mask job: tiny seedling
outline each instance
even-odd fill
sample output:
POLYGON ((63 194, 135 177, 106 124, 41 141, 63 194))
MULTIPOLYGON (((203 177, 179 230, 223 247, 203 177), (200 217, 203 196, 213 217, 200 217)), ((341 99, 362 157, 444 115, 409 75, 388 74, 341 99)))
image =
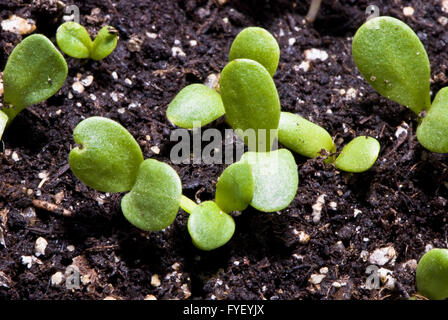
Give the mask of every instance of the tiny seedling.
POLYGON ((432 249, 424 254, 420 260, 417 267, 416 275, 417 289, 420 294, 432 300, 442 300, 448 298, 448 249, 432 249))
MULTIPOLYGON (((207 201, 198 205, 183 195, 181 181, 175 170, 165 163, 152 159, 143 160, 143 156, 139 145, 128 131, 115 121, 101 117, 91 117, 80 122, 74 130, 74 140, 80 146, 73 149, 69 155, 69 164, 72 171, 78 179, 91 188, 104 192, 123 192, 130 191, 122 197, 121 206, 124 217, 132 224, 143 231, 160 231, 171 225, 176 217, 180 207, 190 214, 188 224, 188 229, 195 245, 202 250, 210 250, 218 248, 228 242, 233 235, 235 227, 233 218, 222 210, 215 202, 207 201)), ((222 190, 221 203, 231 206, 236 195, 222 190)), ((233 190, 242 190, 246 187, 242 186, 233 190)))
POLYGON ((336 159, 332 155, 335 151, 335 146, 329 133, 323 128, 303 118, 298 115, 286 112, 281 112, 280 121, 278 132, 278 138, 280 143, 301 155, 311 158, 319 156, 327 156, 326 162, 334 164, 336 168, 348 172, 358 173, 366 171, 371 168, 377 159, 380 149, 380 144, 375 138, 362 136, 356 138, 346 145, 336 159))
POLYGON ((4 71, 3 77, 4 87, 4 103, 5 107, 0 111, 0 138, 5 127, 11 123, 18 113, 27 107, 41 102, 54 95, 62 86, 67 76, 68 68, 65 59, 48 38, 40 34, 35 34, 25 38, 15 47, 7 61, 4 71))
POLYGON ((58 45, 64 53, 72 57, 80 59, 87 59, 89 58, 98 61, 105 58, 113 52, 117 45, 118 41, 118 31, 114 28, 110 26, 104 26, 98 33, 93 42, 85 27, 75 22, 64 22, 58 29, 56 35, 56 40, 58 45))
POLYGON ((264 29, 259 27, 249 27, 242 30, 235 38, 231 46, 229 54, 229 62, 238 59, 248 59, 256 61, 265 67, 271 76, 274 76, 278 66, 280 54, 280 49, 278 43, 271 33, 264 29))
POLYGON ((403 22, 395 18, 383 16, 371 19, 362 25, 356 33, 353 42, 352 50, 354 60, 360 72, 369 84, 383 96, 408 107, 418 115, 424 116, 417 128, 417 139, 428 150, 439 153, 448 153, 448 108, 444 107, 448 104, 448 96, 446 88, 441 89, 431 105, 430 94, 430 65, 427 54, 421 42, 412 29, 403 22), (421 112, 426 110, 426 115, 421 112))

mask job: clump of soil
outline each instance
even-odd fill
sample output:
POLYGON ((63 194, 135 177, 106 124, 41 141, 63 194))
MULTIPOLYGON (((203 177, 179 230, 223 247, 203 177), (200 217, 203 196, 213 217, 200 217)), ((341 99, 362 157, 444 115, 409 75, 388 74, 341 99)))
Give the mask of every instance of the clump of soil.
MULTIPOLYGON (((5 133, 0 155, 0 298, 5 299, 144 299, 404 299, 415 293, 415 262, 431 247, 447 247, 447 156, 426 152, 415 138, 416 118, 409 110, 379 96, 360 76, 351 58, 351 38, 365 19, 364 11, 371 1, 324 1, 314 26, 304 22, 309 3, 282 0, 248 1, 108 1, 73 1, 80 8, 81 22, 94 35, 105 23, 115 26, 121 35, 118 47, 111 56, 100 62, 67 59, 70 71, 65 85, 54 97, 21 113, 5 133), (67 156, 73 145, 72 132, 78 122, 89 116, 100 115, 119 121, 137 138, 146 158, 154 158, 169 163, 172 127, 165 117, 166 107, 177 92, 187 84, 205 81, 210 74, 217 74, 224 67, 232 40, 242 28, 251 25, 262 26, 274 34, 281 46, 280 66, 275 76, 283 110, 298 113, 326 128, 340 145, 359 135, 372 135, 382 144, 379 160, 369 172, 354 175, 341 172, 321 160, 296 157, 300 180, 298 193, 289 207, 281 212, 268 214, 249 209, 236 219, 237 229, 230 243, 214 252, 201 252, 192 245, 186 228, 187 214, 181 211, 173 225, 161 232, 147 233, 137 230, 124 219, 120 209, 121 194, 103 194, 88 188, 75 178, 68 167, 67 156), (368 265, 385 263, 381 267, 390 270, 395 285, 385 284, 379 289, 369 290, 366 286, 368 265), (82 273, 79 289, 66 289, 65 272, 74 264, 82 273), (47 242, 44 255, 35 256, 35 243, 41 237, 47 242), (72 86, 77 81, 85 84, 83 92, 76 92, 72 86)), ((426 48, 432 65, 432 88, 434 94, 447 83, 447 8, 420 0, 406 1, 376 1, 382 15, 390 15, 403 20, 415 30, 426 48), (414 7, 413 16, 404 16, 403 7, 414 7)), ((64 13, 55 1, 0 1, 1 20, 13 14, 35 20, 38 31, 53 39, 64 13)), ((186 195, 203 201, 213 198, 217 179, 225 165, 176 165, 186 195)), ((0 34, 0 67, 4 68, 8 56, 23 37, 3 30, 0 34)), ((227 127, 221 119, 209 126, 223 131, 227 127)))

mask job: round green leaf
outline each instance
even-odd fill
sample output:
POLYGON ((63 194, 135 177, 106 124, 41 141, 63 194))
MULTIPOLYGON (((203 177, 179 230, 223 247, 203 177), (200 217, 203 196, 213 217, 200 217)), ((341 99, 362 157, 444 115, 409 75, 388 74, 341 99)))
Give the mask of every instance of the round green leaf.
POLYGON ((247 208, 250 203, 251 202, 254 190, 254 183, 250 165, 246 163, 242 163, 235 163, 226 168, 218 179, 216 190, 216 203, 222 210, 226 212, 241 211, 247 208))
POLYGON ((249 27, 244 29, 237 35, 232 44, 229 55, 229 61, 237 59, 249 59, 257 61, 267 69, 271 76, 273 76, 278 66, 280 54, 280 49, 278 43, 271 33, 264 29, 259 27, 249 27))
POLYGON ((81 147, 76 147, 70 152, 69 159, 70 168, 79 180, 88 186, 99 191, 106 192, 122 192, 131 190, 136 180, 140 165, 143 161, 143 156, 140 148, 138 144, 132 136, 125 128, 115 121, 101 117, 91 117, 80 122, 74 130, 73 137, 75 141, 81 147))
POLYGON ((91 53, 91 58, 96 61, 101 60, 105 58, 113 52, 117 45, 118 41, 118 31, 114 28, 110 26, 104 26, 98 33, 93 43, 91 53))
POLYGON ((417 114, 430 106, 430 66, 427 54, 421 42, 412 29, 403 22, 391 17, 383 16, 369 20, 359 28, 354 37, 352 47, 353 58, 359 70, 368 83, 383 96, 408 107, 417 114))
POLYGON ((271 130, 275 132, 278 127, 280 116, 280 102, 275 84, 270 75, 264 67, 256 61, 245 59, 232 60, 223 70, 220 79, 220 86, 221 94, 224 105, 227 121, 238 134, 242 134, 237 130, 248 131, 253 131, 256 141, 250 141, 245 137, 245 141, 251 151, 270 151, 275 134, 271 130))
POLYGON ((275 151, 259 153, 255 152, 248 152, 243 155, 240 162, 247 163, 251 166, 254 182, 254 191, 251 205, 258 210, 265 212, 272 212, 281 210, 287 207, 293 200, 297 192, 299 179, 298 175, 297 166, 294 158, 290 151, 286 149, 275 150, 275 151))
POLYGON ((86 29, 81 25, 75 22, 65 22, 57 29, 56 36, 56 40, 58 45, 63 52, 72 57, 80 59, 85 59, 90 57, 90 53, 92 49, 92 41, 86 29))
POLYGON ((325 129, 309 121, 298 115, 286 112, 281 112, 278 133, 278 139, 281 144, 298 153, 309 158, 313 158, 321 155, 322 148, 323 149, 330 153, 334 151, 334 144, 331 136, 325 129))
POLYGON ((426 115, 421 122, 417 129, 417 137, 420 143, 427 149, 433 152, 442 153, 448 153, 448 88, 442 88, 437 94, 431 106, 426 115))
POLYGON ((416 276, 416 280, 418 292, 429 299, 436 300, 442 300, 448 298, 448 249, 432 249, 425 254, 420 260, 417 267, 416 276))
POLYGON ((180 127, 190 129, 194 128, 194 123, 199 123, 201 127, 212 122, 222 116, 225 112, 221 97, 216 91, 202 84, 191 84, 182 89, 176 96, 169 105, 166 112, 169 121, 180 127))
POLYGON ((5 108, 1 110, 9 116, 9 123, 20 111, 29 106, 43 101, 54 95, 61 87, 64 83, 68 72, 68 68, 65 59, 48 38, 40 34, 34 34, 26 38, 17 45, 9 57, 3 74, 4 90, 4 100, 6 105, 11 104, 13 108, 5 108))
POLYGON ((158 231, 166 228, 173 222, 178 212, 182 191, 181 181, 175 170, 167 164, 153 159, 146 159, 140 166, 137 179, 131 191, 123 197, 121 204, 122 210, 124 215, 128 221, 138 228, 147 231, 158 231))
POLYGON ((8 121, 8 117, 4 112, 0 111, 0 141, 5 128, 8 121))
POLYGON ((357 173, 366 171, 372 167, 377 159, 380 149, 380 144, 375 138, 371 137, 363 136, 359 136, 354 139, 345 146, 340 154, 336 159, 334 165, 339 169, 348 172, 352 172, 357 173))
POLYGON ((219 208, 217 204, 211 201, 205 201, 197 206, 192 212, 188 220, 187 226, 194 245, 199 249, 209 251, 222 246, 228 242, 234 234, 235 228, 235 224, 233 218, 219 208))

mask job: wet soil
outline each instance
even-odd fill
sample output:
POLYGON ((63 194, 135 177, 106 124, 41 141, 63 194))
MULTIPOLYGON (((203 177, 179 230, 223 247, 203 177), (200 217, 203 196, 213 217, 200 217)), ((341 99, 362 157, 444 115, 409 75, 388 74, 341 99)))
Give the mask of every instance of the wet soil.
MULTIPOLYGON (((415 138, 416 117, 406 108, 381 97, 362 79, 351 58, 351 38, 365 19, 365 7, 376 3, 382 15, 390 15, 403 20, 415 30, 426 48, 431 62, 433 95, 448 82, 446 75, 448 62, 446 17, 439 1, 356 1, 352 0, 324 1, 315 24, 307 24, 304 19, 309 1, 205 1, 141 1, 90 0, 73 2, 80 8, 81 23, 94 35, 105 23, 115 26, 121 35, 118 47, 111 56, 100 62, 81 61, 67 57, 69 76, 63 88, 52 98, 21 113, 5 133, 0 151, 0 299, 141 299, 145 298, 174 299, 405 299, 415 293, 415 262, 431 247, 447 247, 447 156, 424 151, 415 138), (205 81, 210 74, 217 74, 224 67, 232 40, 243 27, 260 25, 276 35, 281 48, 280 64, 274 79, 278 89, 283 110, 298 113, 326 128, 340 146, 359 135, 376 136, 382 145, 379 160, 370 171, 360 174, 343 173, 319 159, 296 157, 300 180, 297 195, 289 207, 278 213, 262 213, 250 208, 236 218, 235 236, 226 246, 211 252, 202 252, 192 245, 186 228, 187 214, 181 210, 173 225, 161 232, 148 233, 137 230, 124 219, 120 209, 121 194, 102 194, 86 187, 71 174, 66 157, 73 146, 72 131, 79 121, 93 115, 104 116, 118 121, 130 131, 140 144, 145 156, 170 163, 170 133, 174 128, 165 117, 166 107, 175 94, 187 84, 205 81), (392 272, 396 287, 370 290, 365 287, 369 255, 377 249, 392 246, 397 256, 383 266, 392 272), (64 280, 58 286, 51 283, 72 264, 79 267, 83 280, 78 289, 67 289, 64 280), (324 50, 329 57, 304 63, 306 49, 324 50), (48 242, 45 255, 33 259, 35 242, 41 236, 48 242), (95 80, 80 94, 73 91, 72 84, 91 75, 95 80), (324 200, 320 222, 312 222, 313 206, 321 195, 324 200), (313 273, 326 275, 318 285, 309 282, 313 273), (404 16, 403 7, 414 7, 413 16, 404 16), (311 238, 303 241, 305 232, 311 238)), ((36 20, 37 31, 53 39, 64 13, 54 1, 0 1, 0 20, 13 14, 36 20)), ((182 180, 185 194, 201 201, 213 199, 216 182, 225 165, 174 165, 182 180)), ((23 37, 12 33, 0 31, 0 68, 4 68, 8 56, 23 37)), ((226 124, 220 119, 208 126, 224 131, 226 124)))

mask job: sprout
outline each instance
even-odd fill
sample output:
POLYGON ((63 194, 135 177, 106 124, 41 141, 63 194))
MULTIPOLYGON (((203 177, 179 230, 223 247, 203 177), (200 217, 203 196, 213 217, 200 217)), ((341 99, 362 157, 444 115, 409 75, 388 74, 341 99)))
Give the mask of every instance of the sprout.
POLYGON ((229 54, 229 62, 230 62, 236 59, 248 59, 256 61, 265 67, 272 77, 275 73, 279 62, 280 52, 279 46, 275 38, 265 29, 258 27, 249 27, 242 30, 235 38, 231 46, 229 54))
POLYGON ((6 107, 2 109, 0 124, 0 136, 5 127, 4 122, 7 116, 7 124, 11 123, 17 114, 28 106, 42 102, 55 94, 62 86, 67 76, 68 68, 65 59, 48 38, 40 34, 34 34, 26 38, 15 47, 7 61, 3 76, 4 88, 4 100, 6 107))
POLYGON ((117 45, 118 39, 118 31, 114 28, 110 26, 104 26, 98 33, 93 43, 86 29, 81 25, 75 22, 65 22, 57 29, 56 38, 58 45, 64 53, 72 57, 80 59, 85 59, 90 58, 97 61, 104 59, 113 52, 117 45))
POLYGON ((297 193, 299 177, 298 176, 297 166, 294 158, 290 151, 286 149, 282 149, 269 152, 248 152, 244 154, 240 161, 249 164, 252 170, 254 182, 254 192, 251 202, 251 206, 263 212, 273 212, 281 210, 287 207, 292 201, 297 193))
POLYGON ((75 175, 88 186, 97 190, 104 192, 122 192, 131 190, 137 178, 140 165, 143 161, 143 156, 139 145, 128 131, 115 121, 101 117, 91 117, 80 122, 75 129, 73 135, 75 142, 81 147, 76 147, 70 152, 69 159, 69 163, 72 170, 75 175))
POLYGON ((306 20, 311 23, 314 22, 319 11, 321 4, 322 0, 312 0, 312 1, 310 5, 309 10, 306 16, 306 20))
POLYGON ((282 112, 280 118, 278 133, 279 142, 301 155, 312 158, 322 155, 327 155, 326 162, 333 163, 338 169, 349 172, 364 172, 371 168, 377 159, 380 149, 380 144, 375 138, 362 136, 353 139, 350 143, 345 146, 339 156, 335 160, 332 155, 335 151, 335 147, 332 139, 329 133, 321 127, 295 114, 282 112))
POLYGON ((222 210, 226 212, 241 211, 247 208, 252 199, 254 191, 254 184, 251 166, 246 163, 234 163, 225 169, 219 178, 216 187, 216 195, 215 200, 217 204, 222 210))
POLYGON ((422 256, 418 264, 416 274, 416 279, 418 292, 429 299, 438 300, 442 300, 448 298, 448 249, 432 249, 422 256))
POLYGON ((256 61, 245 59, 232 60, 223 70, 220 79, 220 88, 226 114, 226 120, 234 130, 254 130, 256 135, 256 147, 249 145, 249 149, 260 151, 270 151, 274 137, 270 131, 277 129, 280 117, 280 102, 275 84, 270 75, 264 67, 256 61))
POLYGON ((202 84, 191 84, 180 91, 169 105, 166 113, 169 120, 176 125, 183 128, 192 129, 197 122, 202 126, 210 123, 225 114, 225 112, 221 97, 217 92, 202 84))
POLYGON ((167 164, 153 159, 147 159, 140 165, 138 173, 137 179, 131 191, 122 198, 121 206, 124 216, 135 226, 140 229, 147 231, 156 231, 161 230, 169 226, 175 219, 179 209, 182 192, 182 188, 180 178, 174 169, 167 164))
POLYGON ((412 29, 403 22, 395 18, 383 16, 375 18, 369 20, 360 27, 353 38, 352 51, 354 60, 360 72, 369 84, 383 96, 408 107, 417 114, 430 106, 430 67, 427 54, 421 42, 412 29))
POLYGON ((190 235, 195 246, 202 250, 206 250, 206 251, 215 249, 227 243, 233 235, 235 230, 235 223, 232 217, 221 210, 215 202, 210 201, 206 201, 196 206, 193 210, 192 210, 187 224, 190 235))
POLYGON ((0 111, 0 140, 1 140, 4 130, 8 121, 8 117, 4 112, 0 111))

